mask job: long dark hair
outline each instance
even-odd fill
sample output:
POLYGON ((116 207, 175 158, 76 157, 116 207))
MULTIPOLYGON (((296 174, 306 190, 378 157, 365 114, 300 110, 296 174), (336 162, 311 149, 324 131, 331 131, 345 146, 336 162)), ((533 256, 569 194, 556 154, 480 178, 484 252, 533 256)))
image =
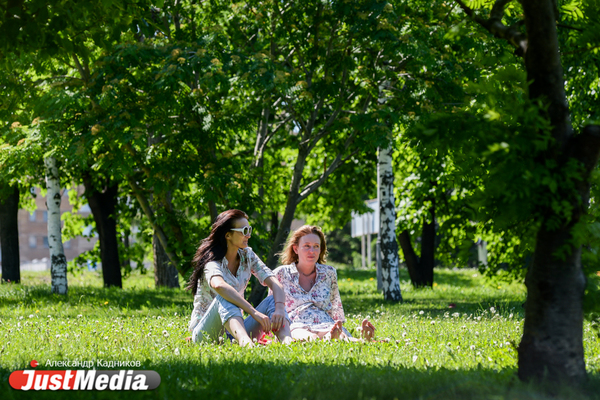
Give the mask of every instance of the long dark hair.
POLYGON ((198 284, 204 277, 204 270, 205 266, 208 262, 221 260, 225 257, 227 250, 227 242, 225 236, 233 227, 234 221, 245 218, 248 219, 247 214, 242 211, 235 209, 231 209, 219 214, 212 226, 211 232, 207 238, 203 239, 192 260, 192 266, 194 269, 186 288, 192 291, 193 295, 196 295, 198 284))

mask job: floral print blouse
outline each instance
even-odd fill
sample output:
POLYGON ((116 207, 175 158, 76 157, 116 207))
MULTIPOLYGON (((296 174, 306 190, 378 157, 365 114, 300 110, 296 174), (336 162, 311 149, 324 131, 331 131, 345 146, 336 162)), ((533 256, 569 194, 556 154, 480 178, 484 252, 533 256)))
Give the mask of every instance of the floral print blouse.
POLYGON ((300 328, 315 332, 329 330, 336 321, 345 322, 345 318, 338 287, 336 269, 330 266, 317 263, 316 268, 317 274, 315 284, 308 292, 299 285, 299 274, 295 263, 287 265, 281 266, 274 270, 274 274, 282 285, 286 296, 286 310, 291 320, 291 330, 300 328))
POLYGON ((188 329, 192 331, 207 311, 213 300, 217 295, 216 291, 209 285, 210 280, 215 276, 221 276, 223 279, 243 296, 251 274, 255 275, 260 283, 265 286, 264 280, 275 275, 249 247, 237 250, 240 258, 240 264, 235 277, 228 268, 228 262, 225 257, 220 261, 213 261, 206 264, 204 271, 204 279, 198 281, 197 291, 193 303, 194 307, 188 329))

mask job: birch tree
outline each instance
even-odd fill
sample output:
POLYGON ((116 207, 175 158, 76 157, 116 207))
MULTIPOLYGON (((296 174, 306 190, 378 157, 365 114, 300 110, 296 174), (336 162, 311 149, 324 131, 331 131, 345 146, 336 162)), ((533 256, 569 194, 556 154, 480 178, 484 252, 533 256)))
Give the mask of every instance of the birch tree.
POLYGON ((48 210, 48 219, 47 223, 48 231, 48 244, 50 253, 51 267, 51 280, 52 292, 58 294, 67 294, 68 289, 67 274, 67 261, 64 252, 61 233, 61 213, 60 208, 61 202, 61 198, 59 174, 56 158, 52 156, 46 156, 44 159, 46 170, 46 188, 47 190, 46 203, 48 210))
POLYGON ((392 161, 392 149, 391 140, 389 140, 387 146, 383 146, 378 149, 378 161, 377 165, 379 209, 380 221, 379 232, 380 242, 382 284, 383 295, 385 300, 398 302, 402 300, 399 278, 399 268, 398 245, 396 239, 396 205, 394 193, 394 177, 392 161))

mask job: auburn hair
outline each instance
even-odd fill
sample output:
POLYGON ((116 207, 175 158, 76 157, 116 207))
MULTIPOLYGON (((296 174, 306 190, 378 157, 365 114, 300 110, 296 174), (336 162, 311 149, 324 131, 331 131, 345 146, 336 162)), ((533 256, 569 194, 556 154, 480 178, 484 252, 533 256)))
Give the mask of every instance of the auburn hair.
POLYGON ((198 284, 204 277, 204 273, 205 265, 212 261, 220 261, 225 257, 227 250, 226 234, 232 229, 235 221, 243 218, 248 219, 247 214, 242 211, 235 209, 230 209, 218 215, 212 226, 209 236, 201 241, 201 243, 194 256, 191 263, 194 270, 185 289, 191 290, 194 296, 196 295, 198 284))
POLYGON ((287 240, 284 250, 280 253, 282 264, 286 264, 297 263, 299 259, 297 254, 294 251, 293 246, 298 246, 301 238, 309 234, 314 234, 319 236, 321 242, 319 258, 318 258, 317 262, 323 265, 326 261, 327 253, 327 249, 325 237, 320 227, 309 225, 304 225, 292 233, 287 240))

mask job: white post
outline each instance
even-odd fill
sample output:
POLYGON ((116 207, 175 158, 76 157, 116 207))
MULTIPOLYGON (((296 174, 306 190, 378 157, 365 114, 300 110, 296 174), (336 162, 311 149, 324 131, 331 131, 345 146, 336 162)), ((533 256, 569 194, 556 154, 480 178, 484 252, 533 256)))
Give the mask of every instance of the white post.
POLYGON ((372 263, 372 255, 371 242, 372 222, 371 213, 367 213, 369 214, 366 214, 367 226, 367 244, 366 242, 367 248, 367 264, 369 268, 371 267, 372 263))
POLYGON ((365 269, 365 237, 364 235, 365 234, 361 235, 361 254, 362 268, 365 269))
POLYGON ((68 290, 67 277, 67 263, 63 247, 61 235, 61 214, 60 210, 61 198, 59 177, 56 159, 53 157, 48 157, 44 159, 46 170, 46 180, 47 192, 46 203, 48 210, 48 219, 47 223, 48 233, 48 244, 50 253, 51 271, 51 280, 52 292, 58 294, 66 294, 68 290))

